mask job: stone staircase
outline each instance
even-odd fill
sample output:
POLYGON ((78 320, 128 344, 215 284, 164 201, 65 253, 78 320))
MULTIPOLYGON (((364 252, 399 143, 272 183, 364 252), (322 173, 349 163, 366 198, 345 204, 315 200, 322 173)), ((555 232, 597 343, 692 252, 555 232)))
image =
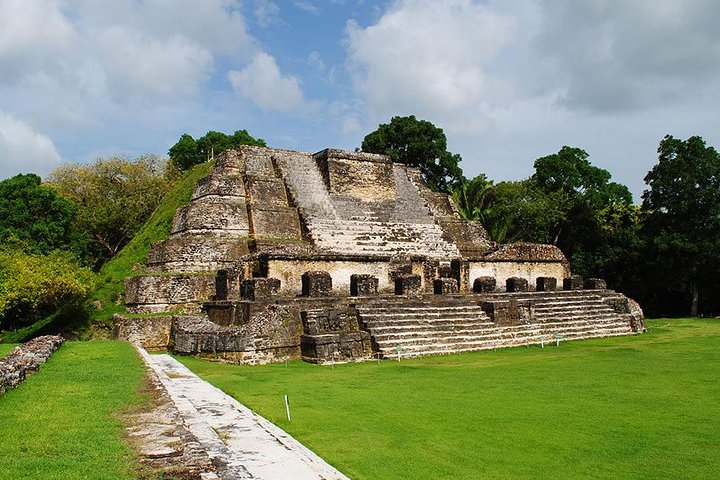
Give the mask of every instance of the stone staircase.
POLYGON ((468 351, 591 338, 625 335, 633 334, 628 315, 616 313, 612 307, 606 303, 601 295, 588 292, 546 292, 527 296, 494 294, 493 298, 512 298, 520 303, 526 302, 530 309, 530 317, 526 322, 509 325, 498 325, 491 320, 479 305, 478 298, 474 302, 468 298, 451 303, 436 304, 431 300, 420 298, 397 299, 391 302, 370 302, 356 306, 361 326, 371 333, 375 350, 385 358, 408 357, 456 353, 468 351))
POLYGON ((315 245, 324 251, 347 254, 392 256, 397 255, 421 255, 433 258, 454 258, 460 256, 457 246, 445 239, 443 230, 436 223, 429 209, 402 167, 394 166, 393 171, 398 192, 397 200, 366 201, 330 194, 313 156, 305 154, 293 154, 275 160, 278 169, 284 178, 290 194, 302 217, 308 233, 315 245))

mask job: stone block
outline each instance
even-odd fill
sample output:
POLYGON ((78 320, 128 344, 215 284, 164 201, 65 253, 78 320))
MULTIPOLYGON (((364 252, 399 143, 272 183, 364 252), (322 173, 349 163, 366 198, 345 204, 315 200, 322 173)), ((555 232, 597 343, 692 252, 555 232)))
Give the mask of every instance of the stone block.
POLYGON ((262 300, 278 294, 282 282, 276 278, 251 278, 242 280, 240 284, 241 294, 241 298, 247 300, 262 300))
POLYGON ((494 277, 486 276, 475 278, 473 285, 473 293, 488 293, 496 291, 496 280, 494 277))
POLYGON ((315 297, 330 296, 332 289, 332 278, 328 272, 320 271, 309 271, 302 274, 301 278, 302 288, 302 296, 311 297, 315 297))
POLYGON ((252 221, 252 231, 254 239, 293 239, 297 240, 301 238, 301 227, 297 209, 289 207, 274 206, 270 207, 251 205, 249 210, 252 221))
POLYGON ((573 276, 563 279, 563 290, 582 290, 584 286, 583 278, 579 275, 573 275, 573 276))
POLYGON ((250 204, 267 207, 275 206, 288 207, 288 201, 284 183, 281 179, 277 178, 259 177, 247 177, 247 184, 250 204))
POLYGON ((528 280, 524 278, 518 277, 511 277, 506 280, 506 292, 523 292, 528 291, 528 280))
POLYGON ((510 302, 507 300, 495 300, 483 302, 481 305, 482 309, 492 321, 498 324, 505 324, 509 323, 509 312, 510 302))
POLYGON ((227 270, 223 269, 218 271, 215 278, 215 300, 227 300, 228 296, 229 288, 229 278, 227 270))
POLYGON ((557 279, 554 277, 538 277, 536 280, 536 291, 553 291, 557 289, 557 279))
POLYGON ((350 278, 350 296, 373 296, 377 295, 379 282, 377 277, 369 274, 352 274, 350 278))
POLYGON ((440 278, 433 281, 433 289, 435 294, 444 295, 455 294, 459 293, 458 284, 457 280, 452 278, 440 278))
POLYGON ((402 275, 398 276, 395 280, 395 295, 416 295, 421 293, 421 277, 418 275, 411 274, 407 275, 402 275))
POLYGON ((605 279, 595 278, 588 278, 584 280, 584 289, 596 289, 603 290, 607 289, 607 285, 605 279))

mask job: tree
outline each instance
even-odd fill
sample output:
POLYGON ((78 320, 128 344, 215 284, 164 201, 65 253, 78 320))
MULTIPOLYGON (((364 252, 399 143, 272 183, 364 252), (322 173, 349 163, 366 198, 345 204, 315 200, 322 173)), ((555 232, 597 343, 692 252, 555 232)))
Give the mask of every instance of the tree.
POLYGON ((77 235, 84 234, 89 237, 90 247, 86 253, 90 262, 97 268, 108 259, 115 255, 135 234, 160 202, 170 186, 165 170, 166 162, 155 155, 146 155, 133 160, 120 156, 98 159, 91 165, 69 164, 57 168, 49 175, 49 184, 61 195, 77 205, 77 215, 74 226, 77 235))
POLYGON ((42 185, 40 177, 34 174, 22 174, 0 182, 0 242, 6 244, 10 242, 20 242, 23 247, 32 252, 45 254, 55 249, 69 249, 73 243, 72 226, 77 210, 76 206, 53 190, 42 185))
POLYGON ((668 135, 659 143, 658 162, 644 178, 649 188, 643 192, 643 206, 648 212, 645 234, 650 238, 656 260, 656 271, 666 285, 677 285, 690 294, 690 315, 697 315, 699 308, 701 285, 716 282, 720 271, 720 154, 712 147, 708 147, 702 137, 694 136, 684 141, 668 135))
POLYGON ((202 163, 208 160, 212 155, 216 155, 230 149, 236 148, 242 145, 266 146, 264 139, 256 139, 249 134, 246 130, 239 130, 230 135, 215 131, 209 131, 202 137, 196 140, 191 136, 187 134, 183 134, 177 143, 170 148, 168 153, 172 164, 182 171, 186 171, 195 165, 202 163))
POLYGON ((582 149, 565 146, 557 153, 537 159, 534 165, 536 170, 531 180, 541 192, 550 195, 557 195, 561 203, 560 209, 563 213, 550 232, 550 241, 561 249, 570 260, 576 270, 582 275, 607 276, 609 272, 602 268, 604 262, 600 255, 605 245, 600 220, 601 212, 616 207, 628 207, 632 205, 632 196, 626 186, 611 181, 611 175, 608 171, 593 165, 589 162, 587 153, 582 149))
POLYGON ((480 217, 491 238, 498 242, 512 242, 521 241, 543 243, 552 243, 552 233, 556 225, 565 220, 564 197, 560 192, 543 192, 529 179, 520 181, 500 182, 491 189, 486 196, 483 211, 480 217))
POLYGON ((46 255, 31 254, 3 245, 0 249, 0 328, 13 330, 33 323, 41 318, 63 309, 68 309, 82 302, 92 290, 94 283, 94 275, 89 269, 79 266, 75 258, 68 252, 54 251, 46 255))
POLYGON ((432 189, 439 191, 449 191, 453 187, 459 185, 464 179, 459 163, 463 159, 458 155, 447 151, 447 139, 442 129, 425 120, 418 120, 412 115, 406 117, 396 116, 392 118, 389 124, 380 124, 378 129, 365 136, 361 148, 363 152, 384 154, 389 156, 393 162, 398 162, 413 167, 419 168, 425 180, 432 189))

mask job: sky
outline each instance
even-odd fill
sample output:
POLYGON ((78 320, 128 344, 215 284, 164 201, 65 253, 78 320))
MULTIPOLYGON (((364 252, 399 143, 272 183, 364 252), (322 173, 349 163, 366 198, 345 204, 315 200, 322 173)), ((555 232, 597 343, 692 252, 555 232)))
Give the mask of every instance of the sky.
POLYGON ((0 179, 31 171, 44 177, 58 165, 120 154, 133 158, 146 153, 164 154, 185 132, 197 138, 212 130, 230 133, 243 128, 272 147, 315 152, 327 147, 355 150, 365 135, 397 115, 414 115, 444 129, 449 150, 462 156, 461 166, 468 178, 483 173, 495 181, 523 179, 533 174, 533 161, 567 145, 584 149, 594 165, 610 170, 614 180, 630 187, 637 203, 645 186, 642 178, 657 160, 657 145, 667 133, 683 139, 700 134, 710 146, 720 147, 720 2, 707 0, 102 0, 0 0, 0 179))

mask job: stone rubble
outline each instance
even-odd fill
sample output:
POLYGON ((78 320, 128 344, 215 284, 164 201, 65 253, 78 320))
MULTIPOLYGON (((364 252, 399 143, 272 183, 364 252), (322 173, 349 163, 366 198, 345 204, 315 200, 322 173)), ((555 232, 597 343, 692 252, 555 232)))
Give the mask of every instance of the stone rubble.
POLYGON ((62 344, 66 340, 62 337, 49 335, 35 338, 17 347, 0 360, 0 396, 8 390, 12 389, 16 387, 25 380, 26 376, 38 370, 62 344))

